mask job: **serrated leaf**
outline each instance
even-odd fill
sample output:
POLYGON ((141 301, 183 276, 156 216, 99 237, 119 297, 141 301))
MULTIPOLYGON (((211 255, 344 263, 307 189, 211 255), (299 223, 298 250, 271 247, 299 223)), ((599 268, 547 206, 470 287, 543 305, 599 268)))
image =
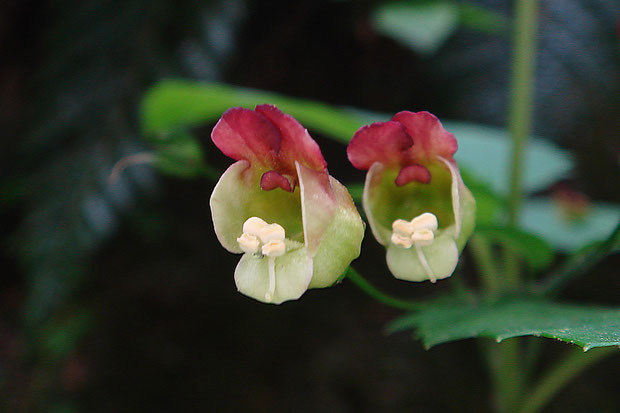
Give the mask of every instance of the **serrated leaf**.
POLYGON ((599 307, 560 303, 525 297, 514 297, 495 302, 485 302, 477 303, 449 300, 437 302, 422 310, 396 320, 388 327, 392 331, 413 329, 427 348, 443 343, 475 337, 486 337, 501 341, 509 338, 528 335, 551 338, 578 345, 586 351, 594 347, 620 346, 620 308, 599 307))
POLYGON ((550 245, 543 239, 535 235, 516 228, 503 225, 477 225, 476 232, 480 233, 493 241, 498 242, 515 252, 520 256, 535 270, 544 269, 550 265, 554 257, 554 252, 550 245))
POLYGON ((416 52, 425 55, 431 55, 437 51, 454 31, 458 26, 459 11, 457 5, 451 2, 441 1, 431 2, 399 2, 384 4, 376 8, 372 14, 372 22, 375 29, 386 36, 390 37, 416 52))

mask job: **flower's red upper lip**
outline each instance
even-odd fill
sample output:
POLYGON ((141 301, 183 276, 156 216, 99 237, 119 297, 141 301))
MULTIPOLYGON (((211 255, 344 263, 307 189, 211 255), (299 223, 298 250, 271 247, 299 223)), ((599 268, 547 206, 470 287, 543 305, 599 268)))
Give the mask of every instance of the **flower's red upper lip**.
POLYGON ((436 162, 439 157, 453 161, 453 155, 457 149, 457 142, 453 135, 445 130, 438 119, 433 115, 427 112, 420 112, 416 113, 405 111, 397 113, 389 122, 379 122, 360 128, 353 137, 347 149, 348 157, 352 164, 358 169, 367 170, 376 162, 380 163, 389 168, 399 169, 399 174, 395 181, 397 186, 402 186, 413 181, 425 183, 430 183, 431 179, 430 171, 424 166, 431 162, 436 162))
POLYGON ((326 163, 317 144, 310 136, 305 128, 291 116, 283 113, 275 106, 266 104, 257 106, 255 111, 240 107, 228 109, 212 131, 212 139, 216 146, 226 155, 236 160, 248 160, 252 166, 275 171, 280 175, 295 176, 295 160, 314 170, 320 171, 326 169, 326 163))
POLYGON ((379 162, 389 167, 396 167, 401 168, 416 164, 424 164, 439 156, 452 161, 457 148, 457 142, 453 135, 445 130, 438 119, 428 112, 413 112, 404 111, 397 113, 389 122, 379 122, 360 128, 353 137, 347 149, 349 159, 356 168, 366 170, 370 168, 374 162, 379 162))

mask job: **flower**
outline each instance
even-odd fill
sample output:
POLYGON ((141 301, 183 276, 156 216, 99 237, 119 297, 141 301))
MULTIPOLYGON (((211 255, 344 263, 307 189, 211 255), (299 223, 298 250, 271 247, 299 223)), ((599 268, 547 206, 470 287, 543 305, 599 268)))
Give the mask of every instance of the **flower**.
POLYGON ((254 111, 240 107, 227 110, 213 129, 212 140, 223 153, 237 161, 226 170, 215 187, 210 200, 211 211, 216 234, 222 246, 232 253, 243 253, 234 275, 236 286, 241 293, 263 302, 276 304, 298 298, 309 288, 323 288, 334 284, 353 259, 358 257, 364 232, 364 225, 346 188, 339 182, 328 174, 325 161, 317 144, 297 120, 271 105, 258 105, 254 111))
POLYGON ((437 280, 449 277, 456 267, 459 254, 473 230, 475 223, 475 201, 470 191, 465 187, 453 156, 457 149, 457 142, 453 135, 445 130, 435 116, 427 112, 412 112, 404 111, 396 114, 390 121, 374 123, 360 128, 353 137, 347 149, 349 159, 357 169, 368 170, 363 196, 363 205, 374 237, 387 248, 386 258, 389 269, 396 278, 411 281, 437 280))

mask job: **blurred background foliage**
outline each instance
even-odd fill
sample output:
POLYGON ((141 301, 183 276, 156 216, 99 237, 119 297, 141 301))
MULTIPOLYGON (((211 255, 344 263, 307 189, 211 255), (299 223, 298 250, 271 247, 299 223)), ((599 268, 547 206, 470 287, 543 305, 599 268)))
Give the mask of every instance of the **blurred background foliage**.
MULTIPOLYGON (((499 145, 505 121, 510 53, 508 31, 511 6, 510 1, 281 1, 11 0, 0 3, 0 117, 4 138, 0 142, 0 216, 3 232, 0 301, 0 410, 20 412, 199 411, 393 412, 410 411, 485 411, 490 409, 482 363, 472 340, 438 347, 427 353, 407 336, 379 334, 396 313, 363 296, 349 284, 306 294, 301 301, 279 307, 262 306, 236 294, 231 274, 237 259, 224 251, 214 238, 207 202, 216 175, 229 163, 209 141, 210 127, 229 102, 249 103, 268 97, 283 108, 314 115, 302 121, 322 146, 332 174, 347 183, 361 183, 363 174, 349 166, 340 141, 361 122, 401 110, 428 110, 449 121, 445 125, 462 139, 460 155, 485 212, 501 201, 501 161, 484 156, 490 145, 499 145), (198 111, 195 121, 168 128, 171 106, 148 106, 164 93, 186 84, 162 79, 181 78, 209 82, 186 90, 198 111), (130 166, 112 182, 108 179, 115 163, 126 155, 154 152, 157 164, 130 166), (313 105, 316 100, 341 109, 324 118, 313 105)), ((555 258, 544 250, 548 244, 566 253, 604 237, 612 229, 620 200, 619 154, 620 10, 616 0, 542 0, 534 132, 541 137, 532 153, 531 174, 554 178, 529 190, 534 197, 525 212, 523 226, 537 234, 538 255, 528 260, 535 266, 549 266, 555 258), (552 156, 541 156, 548 141, 555 143, 552 156), (561 165, 546 176, 545 168, 554 163, 561 165), (573 220, 558 218, 558 208, 573 220)), ((616 379, 620 371, 617 362, 594 367, 549 407, 549 411, 591 410, 614 411, 620 406, 616 379)), ((595 267, 589 277, 562 294, 573 301, 618 304, 618 255, 595 267)), ((368 238, 358 266, 377 284, 397 292, 405 286, 387 276, 381 248, 368 238)), ((404 293, 417 298, 451 286, 408 286, 404 293)), ((458 277, 472 283, 467 254, 458 277)), ((551 355, 564 344, 544 342, 551 355)), ((522 234, 510 238, 518 249, 522 234)), ((181 107, 191 116, 192 106, 181 107)))

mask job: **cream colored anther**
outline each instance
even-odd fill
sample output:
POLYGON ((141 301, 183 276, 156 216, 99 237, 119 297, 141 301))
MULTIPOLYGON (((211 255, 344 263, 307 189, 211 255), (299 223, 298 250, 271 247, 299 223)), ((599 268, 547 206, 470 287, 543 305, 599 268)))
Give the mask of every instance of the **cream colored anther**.
POLYGON ((268 225, 265 221, 260 218, 256 217, 252 217, 247 219, 243 225, 243 232, 251 235, 258 236, 261 230, 268 225))
POLYGON ((420 215, 414 218, 410 221, 399 219, 395 220, 392 225, 393 232, 390 240, 394 244, 407 249, 413 245, 420 246, 426 246, 432 244, 434 237, 434 232, 438 227, 437 219, 435 215, 427 212, 420 215))
POLYGON ((285 238, 285 231, 283 227, 276 223, 266 225, 259 230, 258 235, 262 242, 266 244, 272 241, 283 241, 285 238))
POLYGON ((260 242, 258 238, 254 235, 249 234, 244 232, 237 240, 241 249, 246 253, 254 254, 258 252, 260 247, 260 242))
POLYGON ((434 238, 434 234, 431 230, 427 229, 422 229, 414 232, 411 237, 411 241, 417 245, 426 246, 432 244, 434 238))
POLYGON ((283 227, 277 223, 269 224, 260 218, 256 217, 250 217, 243 225, 243 234, 237 240, 241 249, 245 252, 253 254, 260 253, 269 257, 277 257, 282 256, 286 252, 285 235, 285 231, 283 227))
POLYGON ((411 224, 415 233, 415 231, 419 231, 425 229, 432 231, 437 230, 438 226, 438 222, 436 217, 434 214, 426 212, 412 219, 411 224))
POLYGON ((414 230, 415 229, 411 222, 402 219, 398 219, 393 222, 392 226, 394 234, 404 237, 410 237, 414 230))
POLYGON ((262 254, 271 257, 278 257, 283 255, 286 251, 286 247, 283 241, 279 241, 273 240, 275 241, 270 241, 262 246, 262 254))

